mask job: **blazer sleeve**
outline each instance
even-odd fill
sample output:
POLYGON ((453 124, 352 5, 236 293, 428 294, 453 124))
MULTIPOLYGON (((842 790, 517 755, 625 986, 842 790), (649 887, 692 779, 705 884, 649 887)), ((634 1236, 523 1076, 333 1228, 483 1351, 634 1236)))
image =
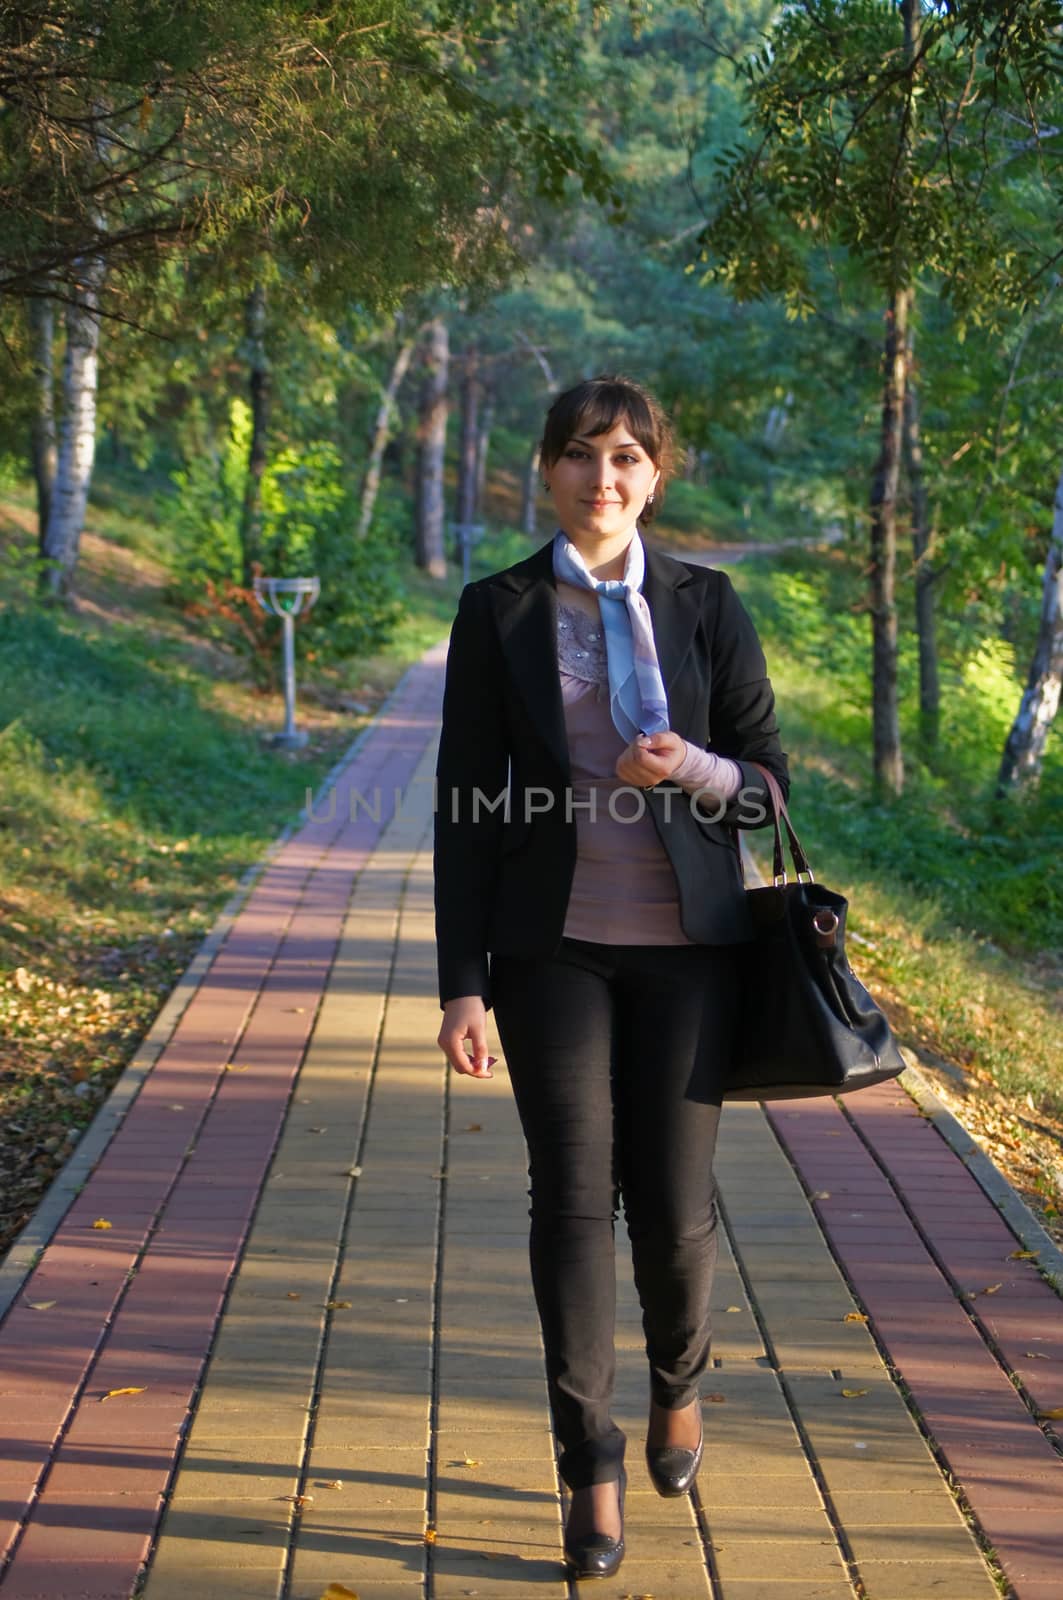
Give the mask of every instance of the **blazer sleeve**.
POLYGON ((437 765, 434 825, 434 901, 440 1005, 455 997, 480 994, 490 1008, 487 931, 496 885, 504 807, 496 803, 507 787, 509 759, 501 694, 502 668, 500 648, 480 590, 474 584, 464 588, 451 631, 443 697, 442 724, 437 765))
POLYGON ((719 583, 717 613, 712 646, 709 721, 711 749, 737 761, 742 770, 742 787, 718 820, 741 827, 760 827, 772 821, 772 807, 766 783, 751 762, 759 762, 777 777, 785 799, 789 792, 788 758, 781 746, 773 692, 762 647, 753 622, 726 572, 718 571, 719 583))

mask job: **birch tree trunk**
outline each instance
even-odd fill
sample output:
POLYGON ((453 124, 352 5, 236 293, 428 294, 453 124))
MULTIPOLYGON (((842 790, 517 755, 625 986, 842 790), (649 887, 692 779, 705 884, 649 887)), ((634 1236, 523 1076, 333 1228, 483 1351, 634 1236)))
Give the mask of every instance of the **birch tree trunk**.
POLYGON ((915 575, 915 606, 919 664, 919 728, 921 749, 924 757, 932 757, 938 748, 940 723, 940 687, 936 630, 935 572, 928 558, 930 543, 930 514, 922 454, 918 390, 914 380, 913 361, 914 335, 909 327, 903 427, 904 458, 911 503, 911 530, 915 575))
POLYGON ((32 297, 28 303, 34 397, 34 409, 31 427, 31 459, 37 490, 39 555, 45 556, 45 540, 57 469, 57 449, 54 388, 54 302, 45 295, 32 297))
POLYGON ((1040 776, 1043 755, 1048 733, 1059 708, 1063 678, 1063 476, 1062 472, 1055 493, 1053 525, 1044 570, 1039 634, 1020 706, 1006 742, 997 782, 997 795, 1003 797, 1015 787, 1035 786, 1040 776))
POLYGON ((250 588, 256 565, 262 562, 262 483, 267 457, 267 438, 271 406, 271 376, 266 349, 266 301, 264 285, 255 284, 245 303, 245 347, 250 369, 249 383, 252 426, 241 522, 243 585, 250 588))
POLYGON ((41 588, 54 599, 72 602, 73 583, 94 463, 98 380, 98 355, 100 331, 99 299, 105 275, 105 262, 98 256, 84 260, 65 315, 66 344, 62 382, 62 412, 54 485, 50 498, 41 554, 50 565, 42 570, 41 588))
POLYGON ((521 520, 522 532, 533 538, 537 531, 537 501, 539 482, 540 449, 538 441, 533 448, 524 473, 521 520))
POLYGON ((899 723, 897 688, 897 621, 895 597, 896 561, 896 507, 902 444, 905 385, 907 323, 911 294, 907 288, 894 293, 888 314, 884 351, 884 377, 880 435, 880 451, 873 478, 870 508, 869 606, 872 624, 872 686, 873 778, 875 790, 901 794, 904 778, 899 723))
POLYGON ((445 506, 444 497, 444 457, 447 421, 447 391, 449 360, 449 341, 447 325, 441 317, 434 317, 429 324, 425 358, 425 376, 422 388, 420 420, 418 430, 418 478, 415 561, 418 566, 434 578, 445 579, 447 572, 444 539, 445 506))
POLYGON ((417 332, 403 340, 395 357, 386 387, 382 395, 375 421, 361 493, 360 510, 356 535, 357 539, 364 539, 368 533, 380 485, 384 453, 389 439, 396 410, 397 394, 408 370, 418 337, 417 332))

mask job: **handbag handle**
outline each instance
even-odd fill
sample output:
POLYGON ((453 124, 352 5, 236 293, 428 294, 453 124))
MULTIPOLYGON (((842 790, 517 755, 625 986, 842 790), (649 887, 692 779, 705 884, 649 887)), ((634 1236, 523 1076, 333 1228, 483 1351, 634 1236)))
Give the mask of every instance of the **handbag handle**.
POLYGON ((814 881, 814 876, 807 857, 794 828, 778 780, 771 771, 760 763, 750 762, 764 778, 772 803, 774 836, 773 845, 773 884, 777 887, 786 885, 787 879, 782 838, 782 825, 786 829, 793 867, 798 881, 806 874, 809 882, 814 881))

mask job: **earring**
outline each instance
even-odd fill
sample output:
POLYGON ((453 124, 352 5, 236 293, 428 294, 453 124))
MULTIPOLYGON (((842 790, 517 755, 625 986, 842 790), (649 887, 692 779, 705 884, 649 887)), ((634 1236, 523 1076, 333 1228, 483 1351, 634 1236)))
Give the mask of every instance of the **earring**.
POLYGON ((647 498, 646 505, 652 505, 654 498, 654 494, 651 492, 647 498))

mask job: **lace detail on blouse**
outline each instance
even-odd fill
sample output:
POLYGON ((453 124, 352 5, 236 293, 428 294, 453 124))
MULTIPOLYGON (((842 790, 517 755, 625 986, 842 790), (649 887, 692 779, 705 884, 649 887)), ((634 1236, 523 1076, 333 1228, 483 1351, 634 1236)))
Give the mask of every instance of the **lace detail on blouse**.
POLYGON ((558 601, 558 664, 561 671, 586 682, 600 685, 608 683, 608 670, 604 631, 600 621, 591 617, 581 609, 558 601))

